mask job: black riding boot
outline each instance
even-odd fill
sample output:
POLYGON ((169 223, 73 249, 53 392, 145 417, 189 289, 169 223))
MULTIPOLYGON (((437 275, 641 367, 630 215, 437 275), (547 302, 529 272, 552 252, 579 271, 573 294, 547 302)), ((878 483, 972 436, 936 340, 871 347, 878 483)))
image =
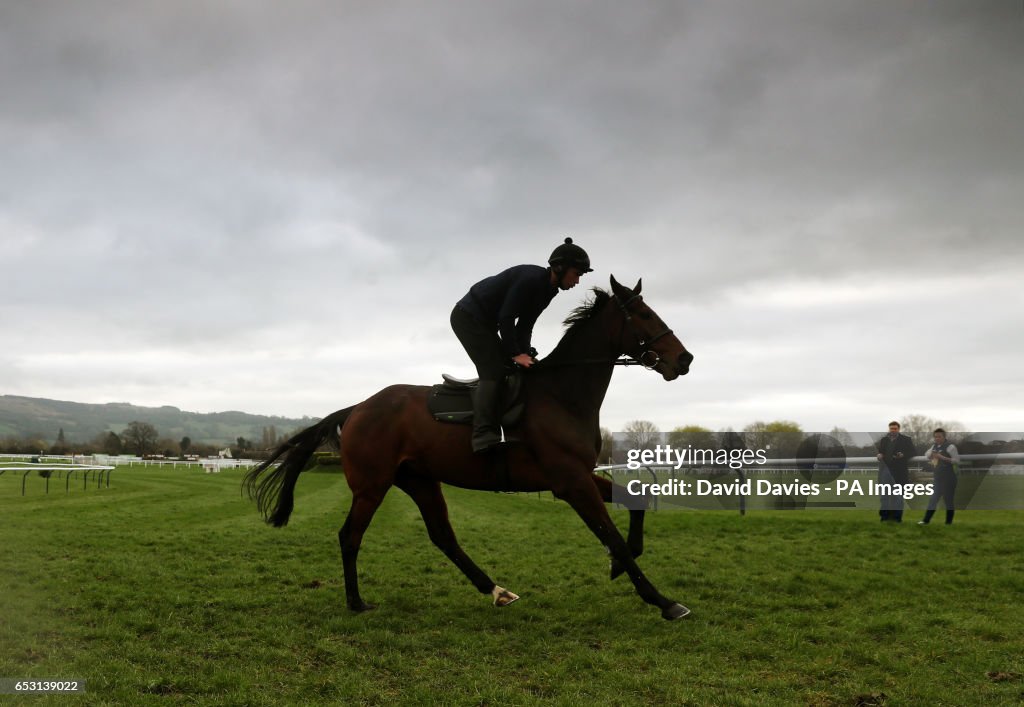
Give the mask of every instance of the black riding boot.
POLYGON ((481 379, 478 384, 474 398, 474 419, 473 424, 472 447, 474 453, 486 451, 501 443, 500 419, 501 413, 499 409, 500 399, 501 382, 481 379))
POLYGON ((948 524, 952 524, 953 522, 954 514, 954 510, 951 510, 947 509, 946 514, 946 519, 945 523, 948 524))

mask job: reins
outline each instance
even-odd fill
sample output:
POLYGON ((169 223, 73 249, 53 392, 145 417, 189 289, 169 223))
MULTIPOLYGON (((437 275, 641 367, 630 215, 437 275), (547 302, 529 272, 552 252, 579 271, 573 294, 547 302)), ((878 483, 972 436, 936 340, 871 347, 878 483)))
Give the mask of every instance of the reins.
POLYGON ((528 368, 539 367, 543 369, 548 368, 581 365, 588 365, 601 364, 617 366, 624 366, 647 365, 636 359, 627 357, 626 353, 615 359, 601 358, 578 359, 567 361, 538 361, 528 368))

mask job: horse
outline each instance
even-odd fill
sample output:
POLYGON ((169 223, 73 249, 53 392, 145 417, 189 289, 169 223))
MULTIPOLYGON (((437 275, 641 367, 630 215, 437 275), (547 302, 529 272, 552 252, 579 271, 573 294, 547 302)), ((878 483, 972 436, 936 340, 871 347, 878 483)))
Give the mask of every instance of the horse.
POLYGON ((351 508, 339 532, 347 605, 357 613, 376 607, 363 601, 358 588, 357 559, 363 535, 387 492, 394 486, 409 495, 420 511, 431 541, 458 567, 480 593, 492 595, 495 606, 508 606, 519 596, 498 585, 461 549, 449 521, 441 483, 474 490, 530 492, 548 491, 571 506, 611 555, 611 579, 626 572, 642 600, 659 608, 664 619, 675 620, 690 613, 687 607, 660 594, 635 563, 643 550, 643 510, 631 509, 628 539, 624 540, 604 505, 612 502, 614 484, 594 471, 601 445, 599 412, 616 364, 639 364, 670 381, 688 373, 693 356, 641 296, 642 280, 631 290, 610 277, 611 292, 599 288, 565 320, 566 331, 551 353, 522 372, 525 412, 513 434, 516 440, 502 445, 499 451, 473 455, 470 443, 471 426, 437 421, 426 409, 430 386, 391 385, 360 403, 335 412, 286 440, 265 460, 245 475, 242 486, 271 526, 284 527, 293 511, 295 482, 318 447, 330 440, 339 447, 342 469, 352 494, 351 508))

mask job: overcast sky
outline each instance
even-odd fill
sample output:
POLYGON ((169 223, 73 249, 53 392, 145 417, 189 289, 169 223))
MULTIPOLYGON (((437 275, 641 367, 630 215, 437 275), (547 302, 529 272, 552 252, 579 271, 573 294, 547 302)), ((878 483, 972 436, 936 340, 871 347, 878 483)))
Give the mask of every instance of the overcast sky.
POLYGON ((601 423, 615 431, 639 417, 666 429, 685 424, 740 428, 755 420, 793 419, 808 430, 875 430, 908 412, 961 421, 970 430, 1024 430, 1024 293, 1024 18, 1019 0, 911 3, 793 1, 619 2, 38 2, 14 0, 0 4, 0 283, 0 394, 316 417, 360 401, 391 382, 430 384, 444 371, 468 376, 474 369, 447 324, 451 307, 474 282, 514 264, 542 263, 567 234, 589 251, 596 271, 554 300, 534 331, 542 355, 554 348, 566 313, 612 274, 630 286, 643 277, 645 298, 696 356, 690 375, 670 383, 638 367, 615 372, 601 423))

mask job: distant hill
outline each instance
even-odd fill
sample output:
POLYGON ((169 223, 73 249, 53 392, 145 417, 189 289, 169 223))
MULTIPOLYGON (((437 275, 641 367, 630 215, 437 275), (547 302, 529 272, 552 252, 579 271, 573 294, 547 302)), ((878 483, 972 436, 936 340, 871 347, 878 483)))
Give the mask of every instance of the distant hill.
POLYGON ((144 407, 123 403, 89 404, 18 396, 2 395, 0 399, 0 437, 33 437, 52 443, 62 428, 68 442, 87 442, 99 434, 112 431, 120 434, 130 422, 137 421, 152 424, 162 437, 179 440, 188 435, 194 443, 220 445, 232 444, 239 437, 256 441, 261 440, 264 428, 274 426, 279 437, 312 423, 318 418, 305 417, 301 419, 258 415, 235 411, 212 413, 185 412, 173 406, 144 407))

